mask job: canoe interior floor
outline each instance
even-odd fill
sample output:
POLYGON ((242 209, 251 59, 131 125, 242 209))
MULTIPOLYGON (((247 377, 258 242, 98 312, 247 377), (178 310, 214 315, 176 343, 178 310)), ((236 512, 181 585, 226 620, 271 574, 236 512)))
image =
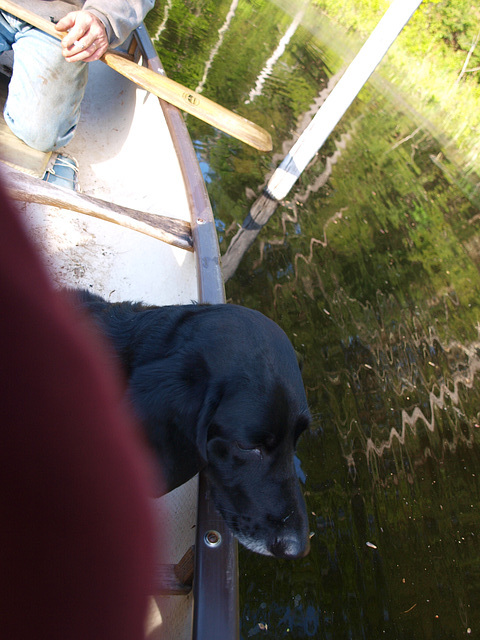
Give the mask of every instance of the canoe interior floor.
POLYGON ((9 77, 0 71, 0 105, 1 109, 0 124, 0 160, 15 168, 25 172, 36 177, 43 178, 52 154, 51 152, 45 153, 31 148, 18 138, 11 132, 4 119, 3 114, 4 105, 7 97, 9 77))

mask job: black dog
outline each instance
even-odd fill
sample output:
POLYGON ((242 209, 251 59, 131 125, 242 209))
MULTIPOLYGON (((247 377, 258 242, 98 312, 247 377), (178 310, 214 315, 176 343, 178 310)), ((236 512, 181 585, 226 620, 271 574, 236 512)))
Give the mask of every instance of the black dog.
POLYGON ((235 305, 198 305, 151 307, 132 302, 110 303, 86 291, 80 291, 75 294, 111 342, 127 376, 132 401, 161 467, 167 492, 190 479, 203 467, 207 472, 215 505, 241 543, 249 549, 263 554, 289 558, 301 557, 308 553, 309 546, 306 508, 294 467, 294 450, 298 437, 309 425, 310 417, 300 371, 295 352, 285 333, 273 322, 258 312, 235 305))

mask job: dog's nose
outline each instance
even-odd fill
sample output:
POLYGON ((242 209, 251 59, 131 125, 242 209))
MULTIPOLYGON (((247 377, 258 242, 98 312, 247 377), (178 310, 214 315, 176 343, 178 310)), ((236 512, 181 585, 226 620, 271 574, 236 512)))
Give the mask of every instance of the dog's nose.
POLYGON ((270 551, 272 555, 279 558, 292 559, 305 557, 310 552, 310 541, 308 537, 302 538, 295 535, 287 533, 283 535, 277 536, 270 546, 270 551))

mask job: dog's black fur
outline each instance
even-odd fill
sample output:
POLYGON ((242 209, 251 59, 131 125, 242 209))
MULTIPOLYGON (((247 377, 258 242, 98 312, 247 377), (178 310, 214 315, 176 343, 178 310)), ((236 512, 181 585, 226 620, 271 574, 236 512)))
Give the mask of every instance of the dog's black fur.
POLYGON ((285 333, 273 322, 258 312, 235 305, 197 305, 152 307, 130 302, 110 303, 86 291, 78 291, 75 295, 111 342, 127 377, 131 399, 145 429, 148 441, 159 461, 167 491, 175 489, 205 467, 210 483, 214 504, 239 540, 248 548, 257 552, 278 557, 301 557, 309 551, 308 522, 305 505, 294 467, 294 450, 297 439, 308 426, 310 419, 303 383, 295 352, 285 333))

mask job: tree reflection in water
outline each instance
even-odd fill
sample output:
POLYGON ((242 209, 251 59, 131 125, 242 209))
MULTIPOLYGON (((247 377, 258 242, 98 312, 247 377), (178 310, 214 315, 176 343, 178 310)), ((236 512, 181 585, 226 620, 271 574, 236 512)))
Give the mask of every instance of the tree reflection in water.
MULTIPOLYGON (((259 307, 282 325, 305 358, 305 380, 315 421, 313 431, 302 440, 299 446, 313 534, 311 556, 294 566, 273 566, 241 553, 244 638, 255 632, 259 622, 274 630, 272 637, 359 638, 458 638, 480 632, 480 622, 476 602, 480 594, 478 534, 479 410, 480 339, 478 333, 480 279, 470 222, 476 209, 454 184, 449 184, 430 157, 436 150, 432 137, 391 150, 398 130, 416 126, 402 111, 395 111, 378 95, 355 121, 360 133, 348 142, 324 186, 303 199, 300 189, 261 236, 261 259, 251 251, 226 289, 232 301, 259 307), (379 135, 379 113, 384 127, 373 154, 372 121, 379 135)), ((310 178, 311 185, 327 164, 326 159, 310 178)))
MULTIPOLYGON (((298 450, 310 514, 312 551, 307 558, 295 562, 275 561, 240 550, 241 637, 344 639, 437 640, 480 636, 479 456, 480 426, 480 312, 480 216, 471 179, 443 157, 443 143, 433 138, 429 125, 377 77, 361 94, 282 207, 278 209, 226 287, 230 301, 259 309, 281 324, 304 359, 304 376, 314 421, 311 432, 302 437, 298 450)), ((319 92, 345 64, 328 47, 329 28, 322 17, 314 26, 312 14, 298 27, 256 97, 246 105, 257 78, 294 19, 271 2, 240 0, 206 76, 202 93, 272 130, 275 146, 273 159, 259 154, 189 118, 189 124, 205 174, 224 253, 231 238, 302 123, 302 114, 317 111, 319 92)), ((232 1, 194 3, 157 1, 158 24, 162 23, 164 4, 171 8, 158 48, 170 76, 191 87, 201 80, 232 1)))

